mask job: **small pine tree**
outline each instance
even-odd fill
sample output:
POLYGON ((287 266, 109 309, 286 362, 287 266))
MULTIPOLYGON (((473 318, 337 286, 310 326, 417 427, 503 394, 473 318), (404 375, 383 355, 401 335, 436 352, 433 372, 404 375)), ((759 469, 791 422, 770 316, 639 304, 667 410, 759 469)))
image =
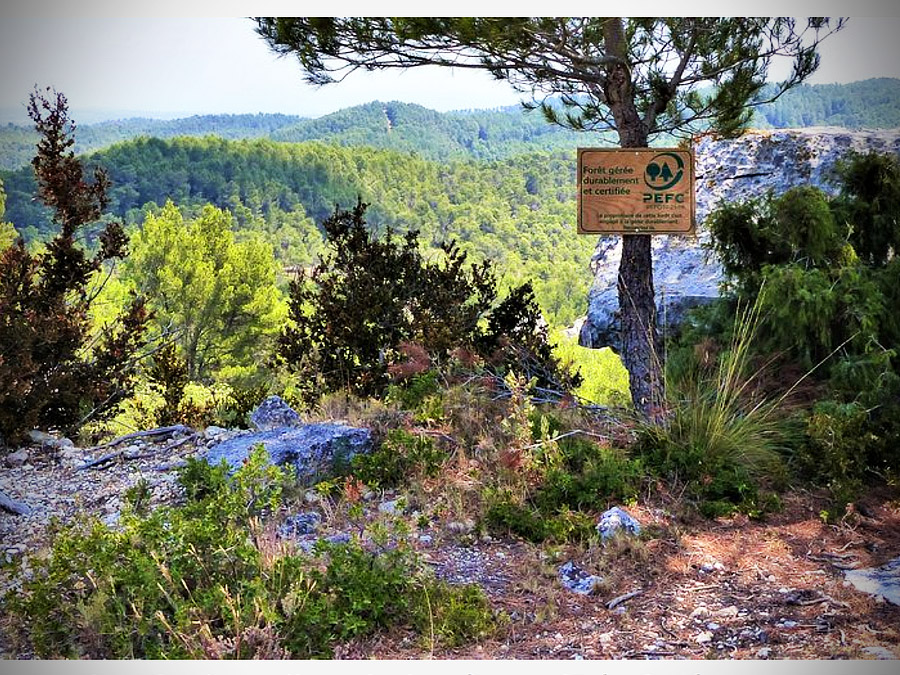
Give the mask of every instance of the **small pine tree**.
POLYGON ((120 224, 110 222, 99 235, 99 250, 91 257, 76 241, 77 234, 100 217, 106 206, 109 181, 102 170, 95 171, 92 183, 85 180, 83 164, 73 155, 74 125, 69 120, 66 98, 61 94, 47 97, 36 91, 31 95, 28 111, 40 136, 33 165, 38 185, 38 198, 53 209, 60 231, 39 254, 28 253, 21 239, 0 254, 0 437, 11 444, 21 441, 25 433, 34 428, 57 429, 71 434, 84 422, 108 415, 131 391, 132 368, 143 338, 147 315, 142 301, 136 298, 113 326, 106 328, 96 341, 90 335, 89 310, 93 297, 89 291, 90 280, 106 261, 126 256, 127 239, 120 224))

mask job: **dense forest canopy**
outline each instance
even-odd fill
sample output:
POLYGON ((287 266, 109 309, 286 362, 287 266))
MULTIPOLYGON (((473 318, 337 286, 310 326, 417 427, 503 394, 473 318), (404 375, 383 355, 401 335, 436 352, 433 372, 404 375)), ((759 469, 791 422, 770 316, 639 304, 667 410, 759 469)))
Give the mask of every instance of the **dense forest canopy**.
MULTIPOLYGON (((496 260, 508 286, 532 279, 542 309, 553 325, 567 324, 583 313, 589 276, 586 272, 594 242, 574 235, 574 149, 580 144, 604 145, 608 141, 599 134, 584 135, 546 123, 540 115, 514 108, 439 113, 413 104, 372 102, 311 120, 289 115, 213 115, 174 120, 122 120, 78 127, 76 152, 94 151, 88 162, 106 168, 112 181, 110 215, 134 227, 169 200, 194 216, 208 203, 233 212, 238 238, 257 231, 272 247, 282 268, 295 269, 314 264, 323 242, 319 224, 338 206, 349 207, 360 197, 371 204, 367 217, 372 228, 421 229, 423 243, 433 247, 453 237, 475 258, 496 260)), ((900 127, 900 79, 876 79, 845 85, 802 85, 756 111, 755 127, 828 126, 900 127)), ((35 184, 28 162, 34 150, 35 131, 9 124, 0 133, 0 177, 7 195, 6 217, 28 241, 46 240, 53 230, 47 209, 34 200, 35 184)))

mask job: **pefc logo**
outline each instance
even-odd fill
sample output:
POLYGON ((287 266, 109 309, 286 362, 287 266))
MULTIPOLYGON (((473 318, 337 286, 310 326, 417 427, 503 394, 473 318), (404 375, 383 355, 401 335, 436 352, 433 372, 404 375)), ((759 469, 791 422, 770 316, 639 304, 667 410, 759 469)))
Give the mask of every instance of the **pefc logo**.
POLYGON ((644 183, 653 190, 661 191, 670 189, 682 180, 684 173, 684 163, 682 158, 675 153, 665 152, 654 156, 647 165, 644 174, 644 183))

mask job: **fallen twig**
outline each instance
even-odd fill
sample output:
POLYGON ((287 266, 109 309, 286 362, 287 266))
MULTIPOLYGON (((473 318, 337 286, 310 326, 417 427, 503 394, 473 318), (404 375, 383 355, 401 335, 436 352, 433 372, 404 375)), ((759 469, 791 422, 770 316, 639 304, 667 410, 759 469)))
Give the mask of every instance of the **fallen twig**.
POLYGON ((524 447, 523 450, 528 450, 536 448, 549 443, 555 442, 564 438, 579 434, 605 440, 610 440, 607 436, 583 430, 576 429, 536 443, 524 447))
POLYGON ((192 431, 192 428, 179 424, 175 425, 130 433, 114 439, 96 447, 97 450, 118 445, 125 442, 141 438, 169 435, 181 432, 192 431))
POLYGON ((627 593, 616 597, 606 603, 606 609, 611 610, 617 606, 643 593, 643 590, 639 589, 638 590, 627 593))
MULTIPOLYGON (((157 453, 157 451, 145 452, 140 452, 132 454, 126 454, 124 450, 120 449, 106 454, 96 459, 88 461, 77 467, 76 470, 83 470, 91 468, 96 468, 108 463, 115 459, 120 457, 126 460, 133 460, 151 457, 157 453)), ((162 452, 170 451, 194 439, 199 435, 196 431, 167 445, 160 450, 162 452)), ((144 436, 157 435, 164 435, 168 433, 175 433, 175 431, 189 428, 182 425, 177 425, 174 427, 168 427, 160 429, 152 430, 153 434, 145 433, 144 436)))

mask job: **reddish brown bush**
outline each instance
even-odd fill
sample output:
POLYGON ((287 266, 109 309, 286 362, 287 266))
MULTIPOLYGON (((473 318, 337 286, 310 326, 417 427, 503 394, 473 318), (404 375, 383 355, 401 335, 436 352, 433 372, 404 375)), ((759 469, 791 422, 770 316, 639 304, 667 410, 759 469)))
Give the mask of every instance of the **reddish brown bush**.
POLYGON ((41 137, 33 163, 38 186, 38 197, 52 209, 61 232, 39 253, 29 253, 21 239, 0 255, 0 439, 14 445, 32 428, 57 429, 70 434, 86 421, 106 416, 130 393, 133 366, 144 336, 147 314, 141 300, 136 299, 118 321, 95 340, 90 334, 89 311, 93 298, 89 291, 89 282, 105 261, 126 256, 127 239, 120 224, 110 223, 99 233, 99 249, 90 256, 75 237, 100 218, 107 203, 108 178, 98 169, 90 183, 85 179, 83 166, 72 150, 74 126, 69 120, 65 96, 48 92, 49 98, 35 91, 27 109, 41 137))

